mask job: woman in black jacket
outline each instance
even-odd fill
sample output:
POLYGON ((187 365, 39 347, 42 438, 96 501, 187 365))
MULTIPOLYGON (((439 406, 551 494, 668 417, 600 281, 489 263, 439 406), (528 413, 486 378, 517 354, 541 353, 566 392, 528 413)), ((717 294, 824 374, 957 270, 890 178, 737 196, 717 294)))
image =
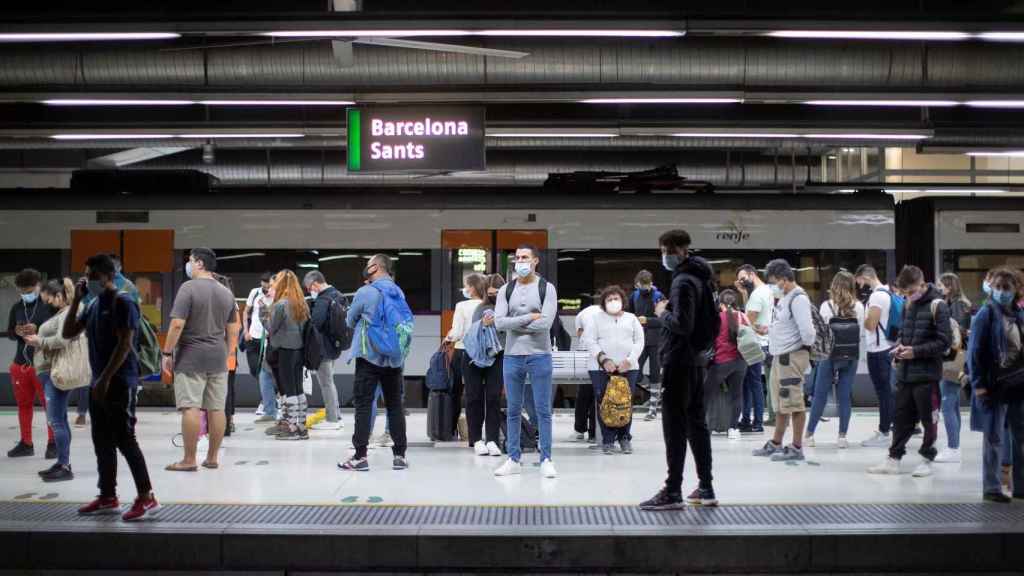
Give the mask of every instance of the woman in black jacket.
POLYGON ((931 465, 937 454, 934 444, 937 436, 937 429, 934 416, 939 407, 938 383, 942 378, 942 363, 952 343, 949 308, 934 285, 926 283, 921 269, 914 266, 905 266, 897 278, 896 285, 907 297, 898 343, 890 353, 895 360, 896 388, 894 426, 895 431, 887 462, 867 470, 873 474, 900 474, 900 462, 906 451, 906 445, 913 433, 916 423, 920 422, 924 428, 924 436, 919 453, 925 460, 912 472, 915 477, 926 477, 932 474, 931 465))

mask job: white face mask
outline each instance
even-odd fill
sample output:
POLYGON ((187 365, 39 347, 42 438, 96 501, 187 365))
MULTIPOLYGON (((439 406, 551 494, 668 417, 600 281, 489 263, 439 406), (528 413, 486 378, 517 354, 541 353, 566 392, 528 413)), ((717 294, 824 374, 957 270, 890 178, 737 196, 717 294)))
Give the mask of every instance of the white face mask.
POLYGON ((515 265, 515 272, 520 278, 524 278, 530 275, 532 271, 532 267, 531 263, 527 262, 517 262, 515 265))
POLYGON ((616 315, 622 311, 622 301, 617 299, 612 300, 607 300, 605 306, 606 310, 609 314, 616 315))
POLYGON ((469 288, 465 287, 462 290, 462 294, 464 298, 468 299, 472 299, 472 295, 469 288))

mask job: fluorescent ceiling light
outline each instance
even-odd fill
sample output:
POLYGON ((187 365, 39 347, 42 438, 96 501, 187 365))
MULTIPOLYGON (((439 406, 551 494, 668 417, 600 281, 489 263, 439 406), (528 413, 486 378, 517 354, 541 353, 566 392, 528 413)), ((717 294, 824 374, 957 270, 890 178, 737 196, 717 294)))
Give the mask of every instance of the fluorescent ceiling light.
POLYGON ((594 99, 585 99, 580 101, 581 103, 594 104, 721 104, 742 103, 743 99, 731 98, 596 98, 594 99))
POLYGON ((494 37, 607 37, 650 38, 681 37, 685 35, 685 31, 677 30, 635 29, 495 29, 473 30, 447 29, 365 30, 354 29, 350 30, 291 30, 266 32, 260 35, 265 36, 287 38, 398 38, 421 37, 460 37, 471 36, 494 37))
POLYGON ((685 35, 685 31, 669 30, 614 29, 543 29, 523 30, 509 29, 507 30, 484 30, 470 33, 473 35, 493 37, 614 37, 637 38, 650 38, 681 37, 685 35))
POLYGON ((471 32, 464 30, 444 29, 432 30, 428 29, 386 30, 367 30, 353 29, 351 30, 296 30, 274 31, 259 34, 263 36, 286 38, 355 38, 359 37, 380 38, 425 37, 446 37, 469 36, 471 32))
POLYGON ((529 138, 613 138, 618 136, 617 134, 608 132, 500 132, 498 133, 488 133, 487 136, 501 138, 514 138, 518 137, 529 138))
POLYGON ((337 260, 348 259, 357 259, 361 256, 354 254, 344 254, 340 255, 335 255, 318 258, 319 262, 324 262, 337 260))
POLYGON ((267 255, 262 252, 253 252, 251 253, 245 253, 241 254, 218 257, 217 256, 216 260, 232 260, 249 258, 256 257, 261 257, 267 255))
POLYGON ((918 140, 930 138, 928 135, 920 134, 895 134, 891 133, 885 134, 861 133, 817 133, 815 134, 807 134, 803 135, 804 138, 813 139, 837 139, 860 140, 918 140))
POLYGON ((990 41, 998 41, 1019 42, 1024 41, 1024 32, 986 32, 975 35, 977 38, 990 41))
POLYGON ((978 188, 980 189, 960 188, 921 189, 897 189, 887 188, 885 192, 892 193, 913 193, 936 194, 974 195, 998 195, 1007 194, 1009 190, 1002 189, 978 188))
POLYGON ((708 138, 799 138, 800 134, 790 133, 780 133, 768 132, 764 133, 748 132, 684 132, 680 133, 673 133, 672 136, 677 137, 708 138))
POLYGON ((822 106, 876 106, 899 107, 905 106, 912 107, 951 107, 959 105, 959 102, 946 100, 811 100, 803 102, 804 104, 822 106))
POLYGON ((967 152, 966 155, 976 157, 1024 157, 1024 151, 1017 150, 1019 151, 987 151, 967 152))
POLYGON ((168 139, 174 137, 169 134, 148 134, 130 133, 128 134, 58 134, 50 136, 51 139, 58 140, 110 140, 133 139, 168 139))
POLYGON ((930 40, 949 41, 966 40, 972 37, 970 33, 951 31, 891 31, 869 30, 780 30, 766 33, 766 36, 781 38, 810 39, 899 40, 930 40))
POLYGON ((422 256, 425 255, 421 252, 399 252, 398 254, 401 256, 422 256))
POLYGON ((176 136, 177 138, 192 139, 212 139, 235 138, 301 138, 306 135, 299 133, 250 133, 211 133, 209 134, 181 134, 176 136))
POLYGON ((301 263, 297 265, 299 268, 310 269, 314 269, 319 268, 319 265, 315 263, 301 263))
POLYGON ((355 104, 355 101, 343 100, 205 100, 197 103, 212 106, 350 106, 355 104))
POLYGON ((189 105, 196 103, 190 100, 134 99, 49 99, 41 101, 43 104, 57 106, 156 106, 189 105))
POLYGON ((1024 100, 976 100, 964 102, 966 105, 971 107, 988 108, 1024 108, 1024 100))
POLYGON ((177 33, 151 32, 103 33, 88 33, 75 32, 71 33, 0 33, 0 42, 26 42, 49 41, 105 41, 173 39, 182 37, 177 33))

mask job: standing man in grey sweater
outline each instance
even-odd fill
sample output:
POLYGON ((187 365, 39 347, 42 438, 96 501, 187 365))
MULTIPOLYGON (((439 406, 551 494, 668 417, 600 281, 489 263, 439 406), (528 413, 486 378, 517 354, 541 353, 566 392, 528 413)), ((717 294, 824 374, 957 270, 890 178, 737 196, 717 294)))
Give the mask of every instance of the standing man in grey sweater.
POLYGON ((557 473, 551 459, 552 429, 552 345, 549 332, 557 312, 557 296, 555 287, 536 273, 539 262, 539 252, 534 246, 522 245, 515 252, 515 279, 498 291, 494 319, 496 329, 507 333, 503 369, 504 381, 508 403, 507 414, 507 442, 508 460, 494 472, 496 476, 506 476, 521 473, 521 459, 520 431, 524 389, 528 375, 532 389, 540 435, 541 471, 544 478, 555 478, 557 473))
POLYGON ((775 435, 760 449, 753 452, 755 456, 769 457, 774 461, 803 461, 802 439, 806 418, 806 406, 804 401, 803 384, 810 366, 810 349, 815 344, 816 334, 812 314, 812 303, 806 292, 795 282, 795 272, 787 261, 779 259, 769 262, 766 268, 768 283, 777 302, 769 332, 769 345, 772 363, 769 381, 770 400, 776 415, 775 435), (783 447, 782 443, 791 416, 793 427, 791 445, 783 447))

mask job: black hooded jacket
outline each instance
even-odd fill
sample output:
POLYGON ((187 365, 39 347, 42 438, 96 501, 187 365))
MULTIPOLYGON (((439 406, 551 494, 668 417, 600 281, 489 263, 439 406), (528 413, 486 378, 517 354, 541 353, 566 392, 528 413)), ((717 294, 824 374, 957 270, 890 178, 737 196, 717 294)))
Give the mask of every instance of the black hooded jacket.
POLYGON ((709 288, 712 275, 712 269, 705 259, 697 256, 690 256, 679 265, 673 273, 669 296, 669 303, 665 313, 660 317, 662 324, 662 337, 661 360, 663 366, 673 365, 682 366, 694 365, 705 347, 696 345, 703 341, 710 345, 718 331, 718 312, 713 298, 714 292, 709 288))
POLYGON ((952 343, 949 308, 934 285, 929 284, 928 289, 924 296, 915 302, 908 301, 904 310, 903 322, 900 332, 899 343, 913 348, 914 358, 909 360, 900 360, 895 364, 897 381, 906 383, 935 382, 942 380, 942 368, 943 358, 952 343), (939 300, 933 316, 931 303, 935 300, 939 300))

